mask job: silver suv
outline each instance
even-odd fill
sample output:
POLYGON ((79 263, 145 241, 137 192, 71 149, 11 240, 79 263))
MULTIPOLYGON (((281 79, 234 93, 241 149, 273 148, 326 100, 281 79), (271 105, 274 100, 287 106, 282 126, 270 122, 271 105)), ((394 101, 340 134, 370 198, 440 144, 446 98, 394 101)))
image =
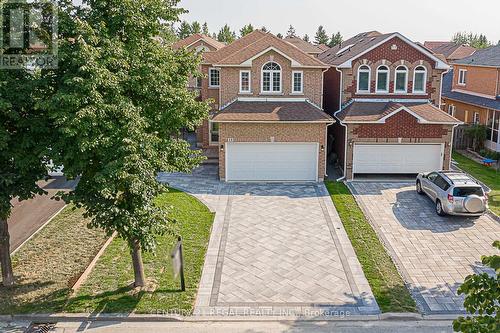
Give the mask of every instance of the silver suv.
POLYGON ((441 216, 447 215, 479 216, 485 213, 488 208, 488 199, 482 188, 476 181, 466 174, 454 171, 440 171, 434 172, 418 174, 416 182, 416 190, 418 194, 427 194, 435 203, 436 213, 441 216))

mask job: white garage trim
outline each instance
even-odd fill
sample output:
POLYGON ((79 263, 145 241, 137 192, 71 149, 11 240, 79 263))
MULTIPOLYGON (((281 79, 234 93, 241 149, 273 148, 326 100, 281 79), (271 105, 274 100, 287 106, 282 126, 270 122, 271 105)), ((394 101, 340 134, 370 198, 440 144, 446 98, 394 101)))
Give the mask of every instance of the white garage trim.
POLYGON ((225 147, 225 180, 229 182, 232 181, 263 181, 270 182, 277 181, 281 182, 286 181, 305 181, 314 182, 318 181, 319 149, 319 142, 226 142, 225 147), (294 157, 298 165, 294 169, 290 162, 294 157), (249 167, 248 168, 235 166, 233 165, 238 162, 249 167), (238 153, 240 160, 234 160, 234 158, 238 158, 238 153), (256 169, 257 165, 261 169, 256 169))
POLYGON ((358 143, 353 146, 353 177, 356 174, 409 174, 443 169, 444 144, 421 143, 407 144, 380 144, 358 143))

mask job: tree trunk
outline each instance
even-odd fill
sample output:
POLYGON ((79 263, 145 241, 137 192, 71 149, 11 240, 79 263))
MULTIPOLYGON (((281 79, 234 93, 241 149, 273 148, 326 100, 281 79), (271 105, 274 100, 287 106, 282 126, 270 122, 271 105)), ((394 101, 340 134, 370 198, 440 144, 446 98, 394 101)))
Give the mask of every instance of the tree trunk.
POLYGON ((141 251, 141 246, 139 242, 135 240, 133 241, 132 242, 132 250, 131 252, 134 272, 134 276, 135 280, 134 285, 136 287, 144 287, 145 285, 145 277, 141 251))
POLYGON ((0 260, 2 275, 2 281, 4 286, 8 287, 13 285, 14 283, 12 264, 10 256, 10 236, 9 236, 7 220, 6 218, 0 218, 0 260))

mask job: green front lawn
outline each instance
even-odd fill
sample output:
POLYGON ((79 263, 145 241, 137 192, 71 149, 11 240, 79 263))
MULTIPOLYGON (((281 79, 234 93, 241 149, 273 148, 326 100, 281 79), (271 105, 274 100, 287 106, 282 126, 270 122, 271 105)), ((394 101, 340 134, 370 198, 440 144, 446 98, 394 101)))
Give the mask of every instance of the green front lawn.
POLYGON ((183 239, 185 264, 186 291, 181 293, 179 278, 174 279, 170 258, 170 254, 176 242, 176 238, 170 235, 157 237, 158 247, 155 255, 144 253, 143 257, 146 276, 149 282, 146 290, 138 291, 131 287, 133 280, 133 271, 128 246, 122 239, 117 238, 113 241, 99 260, 88 278, 74 297, 70 299, 65 309, 66 312, 149 313, 166 313, 170 311, 181 311, 183 315, 192 311, 200 279, 214 215, 200 201, 185 193, 171 188, 168 192, 158 197, 158 205, 172 206, 172 217, 176 219, 179 225, 179 231, 183 239))
POLYGON ((346 185, 340 182, 326 181, 325 183, 334 204, 337 210, 358 258, 378 304, 382 312, 417 312, 416 305, 397 270, 392 260, 379 240, 379 239, 356 202, 353 196, 346 185))
POLYGON ((452 156, 454 160, 458 163, 458 167, 460 168, 485 184, 492 190, 489 196, 489 206, 491 211, 500 216, 500 171, 498 172, 494 169, 480 164, 454 151, 452 156))
POLYGON ((69 205, 43 229, 24 245, 19 250, 13 257, 13 267, 16 283, 13 288, 6 288, 0 285, 0 314, 27 313, 45 313, 62 311, 71 291, 72 286, 83 272, 107 239, 104 232, 98 229, 88 229, 86 225, 89 221, 82 217, 82 210, 74 210, 69 205))

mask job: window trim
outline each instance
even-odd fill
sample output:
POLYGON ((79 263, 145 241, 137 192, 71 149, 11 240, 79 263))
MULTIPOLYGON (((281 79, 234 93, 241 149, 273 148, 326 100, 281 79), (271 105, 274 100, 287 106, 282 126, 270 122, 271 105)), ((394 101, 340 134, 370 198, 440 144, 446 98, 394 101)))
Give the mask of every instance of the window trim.
POLYGON ((387 65, 381 64, 383 65, 379 65, 376 70, 376 85, 375 92, 378 93, 389 93, 390 75, 390 69, 387 65), (378 81, 379 83, 378 77, 380 72, 384 72, 387 73, 386 78, 386 89, 384 90, 380 90, 378 86, 378 81), (386 70, 380 70, 381 67, 385 67, 388 69, 386 70))
POLYGON ((208 72, 209 76, 208 78, 209 88, 219 88, 220 86, 220 69, 214 68, 216 67, 211 67, 208 72), (219 84, 217 85, 212 85, 212 73, 213 71, 217 71, 219 74, 219 84))
POLYGON ((269 62, 264 63, 261 68, 261 94, 273 95, 282 94, 283 88, 283 83, 282 66, 278 63, 274 61, 267 61, 269 62), (270 75, 270 89, 269 91, 265 91, 263 81, 264 83, 264 73, 269 71, 270 75), (279 84, 280 84, 279 89, 280 87, 279 91, 274 91, 273 89, 274 75, 279 72, 280 79, 279 84), (270 63, 274 63, 278 65, 280 69, 278 70, 264 70, 265 65, 270 64, 270 63))
POLYGON ((425 94, 427 93, 426 89, 427 83, 427 69, 425 66, 421 65, 418 66, 413 69, 413 76, 412 93, 419 94, 425 94), (424 75, 423 80, 423 89, 424 90, 420 91, 415 90, 415 82, 416 74, 423 72, 424 75), (422 68, 425 70, 421 71, 417 71, 418 68, 422 68))
POLYGON ((291 94, 295 94, 302 95, 304 91, 304 76, 303 71, 292 71, 292 89, 291 94), (295 91, 295 74, 300 74, 301 82, 300 87, 300 91, 295 91))
POLYGON ((363 64, 364 65, 360 65, 357 70, 357 88, 356 93, 361 93, 363 94, 370 93, 371 83, 371 69, 369 65, 363 64), (360 90, 360 75, 363 71, 363 73, 367 72, 368 74, 368 89, 366 90, 360 90), (360 69, 363 67, 367 67, 369 69, 360 69))
POLYGON ((466 81, 467 69, 459 69, 458 76, 458 80, 457 84, 463 86, 464 86, 466 85, 466 81), (463 76, 462 74, 463 72, 463 76), (461 80, 462 79, 464 80, 461 80))
POLYGON ((478 112, 474 112, 473 115, 473 124, 476 125, 480 124, 480 116, 478 112), (477 115, 477 120, 476 118, 477 115))
POLYGON ((394 93, 397 94, 407 94, 408 92, 408 68, 404 65, 399 65, 395 68, 394 79, 394 93), (397 90, 397 77, 398 73, 405 73, 405 89, 403 90, 397 90), (399 70, 397 69, 401 67, 403 67, 405 68, 404 72, 403 70, 399 70))
POLYGON ((455 105, 451 104, 448 105, 447 113, 452 116, 454 117, 455 113, 455 109, 456 109, 455 105), (450 112, 451 110, 451 114, 450 112))
POLYGON ((251 70, 240 70, 239 75, 239 93, 242 94, 251 94, 252 89, 251 82, 251 70), (248 90, 242 90, 242 77, 243 73, 248 73, 248 90))

